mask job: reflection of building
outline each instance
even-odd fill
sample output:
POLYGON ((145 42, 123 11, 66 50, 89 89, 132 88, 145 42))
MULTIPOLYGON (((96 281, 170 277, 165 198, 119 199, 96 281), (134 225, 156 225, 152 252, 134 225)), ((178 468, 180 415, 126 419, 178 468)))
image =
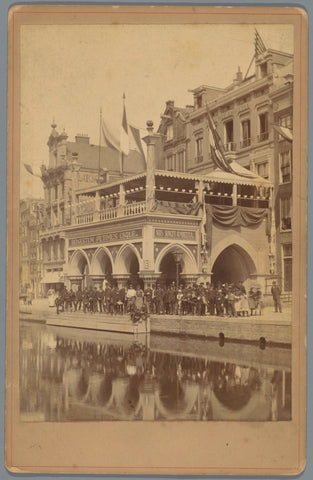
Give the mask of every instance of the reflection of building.
MULTIPOLYGON (((208 343, 206 339, 206 355, 201 356, 189 341, 186 351, 171 353, 168 344, 166 351, 162 352, 138 343, 122 340, 110 341, 93 334, 94 339, 87 341, 84 335, 71 337, 73 332, 57 335, 51 331, 34 329, 24 326, 22 331, 20 379, 21 389, 21 418, 25 420, 67 421, 86 420, 230 420, 238 421, 285 420, 291 419, 291 350, 287 351, 287 360, 284 365, 274 366, 278 352, 272 354, 273 365, 269 365, 266 351, 257 368, 253 366, 253 356, 245 361, 239 359, 236 364, 226 357, 220 347, 217 360, 214 354, 208 354, 208 343)), ((212 342, 213 351, 218 347, 217 342, 212 342)), ((263 354, 257 347, 253 347, 256 353, 263 354)))
POLYGON ((31 295, 35 298, 41 294, 41 287, 40 282, 42 278, 42 255, 40 237, 40 232, 43 226, 44 208, 44 204, 43 200, 29 198, 31 199, 20 200, 20 234, 19 238, 20 242, 20 295, 27 295, 27 292, 31 292, 31 295))

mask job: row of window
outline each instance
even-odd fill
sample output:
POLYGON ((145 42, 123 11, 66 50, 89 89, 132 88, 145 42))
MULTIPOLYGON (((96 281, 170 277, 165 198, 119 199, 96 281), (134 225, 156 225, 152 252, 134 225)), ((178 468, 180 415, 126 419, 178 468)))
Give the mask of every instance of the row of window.
POLYGON ((280 218, 281 222, 280 227, 282 231, 289 230, 291 230, 292 226, 291 220, 292 218, 292 208, 291 197, 280 198, 280 218))
POLYGON ((51 243, 45 245, 44 250, 44 257, 46 261, 51 261, 52 259, 56 260, 60 259, 64 259, 65 250, 64 247, 64 241, 59 242, 55 242, 51 243))
MULTIPOLYGON (((279 159, 280 173, 279 184, 287 183, 291 182, 291 158, 292 152, 289 150, 279 154, 279 159)), ((165 163, 165 169, 171 171, 175 171, 184 172, 186 168, 185 161, 185 151, 183 150, 176 154, 172 154, 167 157, 165 163)), ((269 162, 263 162, 256 164, 255 168, 258 175, 266 179, 270 178, 269 177, 269 162)), ((203 163, 203 139, 199 138, 196 142, 196 163, 203 163)))
POLYGON ((283 259, 283 290, 286 292, 291 292, 292 290, 292 244, 284 244, 282 249, 283 259))
POLYGON ((63 181, 60 185, 61 185, 61 193, 59 196, 59 185, 55 185, 53 187, 47 188, 47 201, 50 202, 54 200, 56 200, 60 198, 64 198, 64 183, 63 181))
MULTIPOLYGON (((291 182, 291 162, 292 152, 293 151, 290 150, 279 153, 279 183, 282 184, 291 182)), ((268 179, 269 177, 269 162, 264 162, 256 164, 256 173, 263 178, 268 179)))
POLYGON ((169 171, 172 171, 185 172, 186 168, 185 161, 185 150, 181 150, 176 154, 172 154, 167 157, 165 161, 165 169, 169 171))
MULTIPOLYGON (((224 123, 224 132, 225 150, 236 150, 237 145, 234 142, 234 123, 233 119, 232 119, 224 123)), ((259 143, 268 139, 269 134, 268 111, 259 115, 259 125, 257 139, 259 143)), ((246 119, 241 122, 241 136, 240 147, 243 148, 250 146, 251 142, 251 124, 250 119, 246 119)))
POLYGON ((41 266, 38 264, 32 264, 31 262, 30 267, 30 274, 40 274, 41 272, 41 266))
MULTIPOLYGON (((234 141, 234 121, 232 119, 224 123, 224 146, 226 151, 232 151, 237 149, 237 145, 234 141)), ((259 124, 257 140, 259 142, 266 141, 269 137, 269 127, 268 112, 259 114, 259 124)), ((246 119, 241 122, 241 133, 240 148, 245 148, 251 146, 251 124, 250 119, 246 119)), ((196 140, 195 163, 201 163, 203 160, 203 138, 199 136, 196 140)), ((292 129, 292 118, 291 114, 287 114, 279 118, 279 125, 292 129)), ((173 139, 173 125, 171 124, 167 126, 167 140, 173 139)), ((283 140, 283 136, 279 135, 279 140, 283 140)))

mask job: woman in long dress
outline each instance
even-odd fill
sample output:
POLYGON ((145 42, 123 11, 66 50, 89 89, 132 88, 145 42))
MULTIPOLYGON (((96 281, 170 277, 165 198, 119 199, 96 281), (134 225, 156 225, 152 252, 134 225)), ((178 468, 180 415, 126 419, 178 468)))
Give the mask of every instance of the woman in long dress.
POLYGON ((241 305, 240 309, 242 313, 243 316, 247 315, 248 317, 249 315, 249 305, 248 298, 246 294, 243 294, 241 297, 241 305))
POLYGON ((138 286, 137 287, 136 292, 136 296, 135 305, 138 310, 141 310, 143 305, 144 295, 144 293, 142 289, 138 286))
POLYGON ((256 297, 256 293, 254 287, 250 288, 248 297, 248 301, 251 314, 252 315, 253 315, 253 311, 254 313, 257 306, 256 297))

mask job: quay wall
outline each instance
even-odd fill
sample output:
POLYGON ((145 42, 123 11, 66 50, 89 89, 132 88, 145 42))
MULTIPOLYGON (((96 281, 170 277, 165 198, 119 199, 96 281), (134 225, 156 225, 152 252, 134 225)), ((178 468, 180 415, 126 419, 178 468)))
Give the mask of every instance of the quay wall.
POLYGON ((255 319, 227 319, 215 317, 210 318, 192 317, 184 317, 174 316, 168 317, 153 315, 151 318, 151 332, 167 333, 179 335, 189 335, 209 337, 219 337, 222 333, 225 339, 235 339, 249 341, 259 341, 263 336, 267 342, 291 344, 291 323, 287 321, 267 322, 263 320, 255 319))

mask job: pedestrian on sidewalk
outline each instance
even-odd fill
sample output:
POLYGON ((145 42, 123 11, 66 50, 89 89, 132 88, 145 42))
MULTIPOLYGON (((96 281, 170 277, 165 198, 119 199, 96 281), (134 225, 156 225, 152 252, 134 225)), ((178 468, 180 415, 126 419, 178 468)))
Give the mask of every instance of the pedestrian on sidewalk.
POLYGON ((275 309, 276 314, 279 310, 280 314, 282 311, 280 295, 281 297, 281 290, 279 286, 278 285, 277 286, 275 281, 273 281, 271 291, 273 298, 275 309))

